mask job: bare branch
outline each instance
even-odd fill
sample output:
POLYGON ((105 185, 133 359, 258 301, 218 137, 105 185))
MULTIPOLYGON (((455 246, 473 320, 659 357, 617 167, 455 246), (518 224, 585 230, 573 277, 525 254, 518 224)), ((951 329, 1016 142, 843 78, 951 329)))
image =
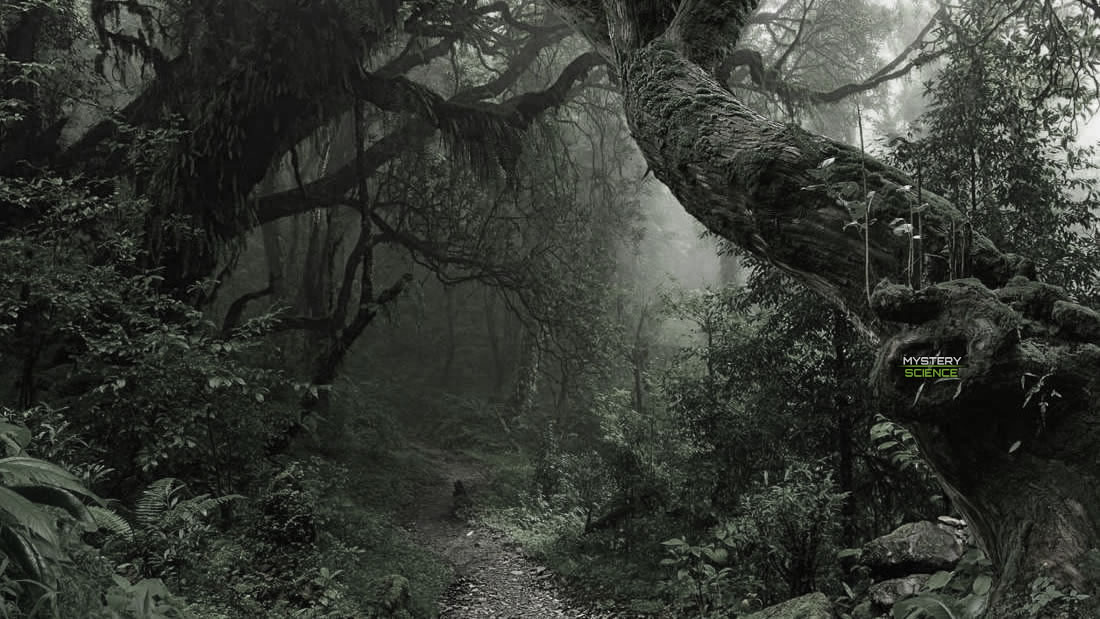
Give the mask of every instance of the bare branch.
POLYGON ((745 48, 734 51, 718 69, 717 76, 722 83, 727 83, 734 69, 747 66, 751 82, 762 91, 776 94, 786 102, 799 101, 815 103, 831 103, 839 101, 853 94, 873 89, 882 84, 907 74, 914 69, 932 62, 947 52, 947 48, 920 54, 908 62, 904 61, 925 44, 925 39, 935 26, 946 14, 942 8, 924 27, 915 39, 892 60, 865 80, 843 85, 829 91, 819 91, 786 82, 780 75, 777 67, 765 67, 761 53, 745 48))
POLYGON ((274 285, 270 283, 265 288, 255 291, 243 294, 232 302, 226 313, 221 330, 223 337, 228 337, 230 334, 238 325, 245 309, 250 302, 268 295, 274 291, 274 285))

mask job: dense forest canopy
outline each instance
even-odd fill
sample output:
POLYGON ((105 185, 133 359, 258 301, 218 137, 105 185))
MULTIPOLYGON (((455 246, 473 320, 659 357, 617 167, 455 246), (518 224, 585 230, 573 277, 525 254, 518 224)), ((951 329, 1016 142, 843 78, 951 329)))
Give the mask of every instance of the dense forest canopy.
POLYGON ((11 0, 0 7, 0 448, 0 612, 11 617, 475 617, 508 607, 523 616, 689 616, 1088 617, 1100 611, 1100 476, 1095 455, 1100 349, 1100 229, 1095 146, 1077 138, 1100 104, 1100 6, 1091 0, 877 2, 873 0, 356 0, 11 0), (911 358, 951 358, 952 380, 913 379, 911 358), (944 546, 903 560, 888 552, 891 531, 944 546), (510 588, 528 578, 537 596, 510 588))

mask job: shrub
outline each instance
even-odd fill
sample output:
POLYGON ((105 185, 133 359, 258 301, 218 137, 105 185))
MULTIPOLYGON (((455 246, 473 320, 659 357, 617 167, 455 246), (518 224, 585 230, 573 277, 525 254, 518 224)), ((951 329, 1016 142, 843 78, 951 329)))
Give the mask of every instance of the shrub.
POLYGON ((762 583, 786 583, 786 591, 779 591, 769 585, 759 594, 768 601, 801 595, 819 589, 819 579, 832 554, 839 528, 839 513, 845 494, 836 490, 830 475, 823 467, 801 464, 789 467, 781 480, 775 484, 762 483, 741 499, 740 514, 718 530, 718 538, 732 548, 739 564, 756 566, 757 575, 762 583))

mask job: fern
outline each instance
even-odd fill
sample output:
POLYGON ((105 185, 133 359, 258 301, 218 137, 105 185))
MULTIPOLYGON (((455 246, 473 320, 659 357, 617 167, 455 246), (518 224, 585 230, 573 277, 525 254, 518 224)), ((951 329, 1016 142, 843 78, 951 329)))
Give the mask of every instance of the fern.
POLYGON ((109 509, 97 506, 90 506, 89 510, 97 526, 100 530, 104 530, 124 538, 129 541, 134 541, 134 531, 132 526, 120 515, 109 509))
POLYGON ((143 527, 151 527, 160 523, 165 513, 169 512, 178 500, 176 495, 185 485, 176 478, 166 477, 150 483, 143 492, 135 507, 135 517, 138 524, 143 527))
POLYGON ((246 498, 237 494, 213 497, 208 494, 201 494, 185 500, 180 495, 186 485, 176 478, 163 478, 152 483, 145 489, 135 508, 135 517, 138 524, 143 528, 171 529, 195 522, 216 509, 233 501, 246 498))
POLYGON ((175 478, 163 478, 150 483, 142 493, 134 508, 134 524, 133 533, 142 556, 140 560, 141 571, 150 576, 162 576, 174 573, 201 547, 211 527, 204 520, 212 511, 232 501, 246 498, 240 495, 213 497, 207 493, 188 498, 182 496, 187 485, 175 478))
POLYGON ((199 518, 207 516, 213 511, 233 501, 244 499, 243 495, 228 495, 217 497, 213 497, 203 494, 181 502, 171 509, 165 516, 171 523, 185 523, 194 522, 199 518))

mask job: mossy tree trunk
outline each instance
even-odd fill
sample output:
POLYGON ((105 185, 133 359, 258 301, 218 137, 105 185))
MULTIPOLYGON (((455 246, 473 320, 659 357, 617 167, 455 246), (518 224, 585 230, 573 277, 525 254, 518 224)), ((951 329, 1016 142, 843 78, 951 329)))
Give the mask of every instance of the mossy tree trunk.
POLYGON ((885 413, 911 428, 952 501, 962 510, 1000 573, 988 617, 1022 616, 1033 580, 1048 575, 1062 588, 1097 595, 1100 576, 1096 559, 1100 518, 1100 409, 1100 314, 1070 301, 1062 291, 1035 281, 1029 260, 1001 252, 977 232, 969 244, 969 272, 953 272, 944 266, 960 249, 951 232, 961 228, 962 215, 947 199, 924 192, 923 225, 924 288, 917 292, 907 287, 910 240, 889 227, 892 220, 908 221, 918 199, 908 177, 851 147, 765 118, 751 110, 713 77, 713 70, 730 52, 756 4, 753 0, 696 0, 688 2, 561 0, 551 3, 618 70, 629 126, 653 173, 672 190, 686 210, 714 232, 789 273, 842 309, 866 334, 882 343, 872 379, 885 413), (964 355, 961 381, 934 383, 902 378, 902 355, 964 355))

